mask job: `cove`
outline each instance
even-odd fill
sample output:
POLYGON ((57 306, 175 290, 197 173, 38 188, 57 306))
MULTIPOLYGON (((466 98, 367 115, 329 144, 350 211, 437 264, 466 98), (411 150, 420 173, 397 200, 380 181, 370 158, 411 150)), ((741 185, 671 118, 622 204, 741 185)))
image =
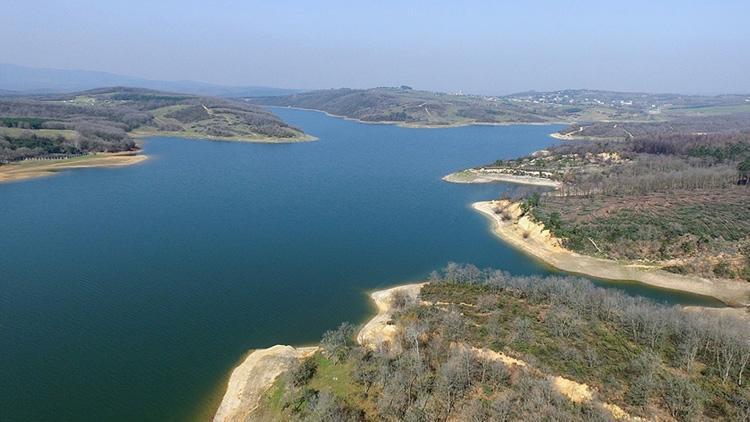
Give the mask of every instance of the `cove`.
MULTIPOLYGON (((150 138, 144 147, 151 160, 128 168, 75 170, 52 177, 0 186, 0 407, 3 420, 167 420, 206 419, 214 398, 230 370, 248 349, 279 344, 303 344, 317 341, 324 331, 344 321, 362 322, 371 311, 365 291, 421 279, 450 261, 503 269, 514 274, 547 274, 555 271, 505 245, 490 234, 487 220, 470 209, 471 202, 495 198, 513 185, 456 185, 443 182, 440 177, 463 168, 529 153, 557 142, 548 136, 560 126, 476 126, 440 129, 409 129, 386 125, 370 125, 333 118, 317 112, 276 108, 274 113, 321 140, 302 144, 274 145, 150 138)), ((628 283, 594 282, 669 303, 717 305, 710 299, 628 283)))

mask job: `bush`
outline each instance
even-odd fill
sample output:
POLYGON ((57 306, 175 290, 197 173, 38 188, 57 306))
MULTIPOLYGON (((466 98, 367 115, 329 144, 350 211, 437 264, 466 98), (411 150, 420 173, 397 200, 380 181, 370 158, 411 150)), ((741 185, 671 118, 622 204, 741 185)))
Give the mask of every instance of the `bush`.
POLYGON ((324 350, 324 354, 335 363, 339 363, 346 360, 354 344, 353 335, 354 337, 355 328, 352 324, 345 322, 340 325, 337 329, 326 331, 323 336, 321 342, 321 346, 324 350))
POLYGON ((309 357, 301 362, 290 371, 290 381, 294 387, 299 387, 305 385, 310 381, 315 374, 317 370, 317 360, 313 357, 309 357))
POLYGON ((703 406, 700 390, 691 382, 685 379, 676 377, 669 377, 665 383, 663 397, 665 405, 672 416, 680 420, 692 420, 697 418, 702 414, 703 406))

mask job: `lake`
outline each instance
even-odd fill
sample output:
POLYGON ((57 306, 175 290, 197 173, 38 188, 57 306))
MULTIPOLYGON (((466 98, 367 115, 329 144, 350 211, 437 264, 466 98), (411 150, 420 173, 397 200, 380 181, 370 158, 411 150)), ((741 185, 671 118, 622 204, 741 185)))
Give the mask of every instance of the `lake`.
MULTIPOLYGON (((321 139, 317 142, 281 145, 201 141, 156 137, 145 142, 145 152, 152 158, 143 164, 119 169, 85 169, 0 187, 0 420, 181 420, 206 418, 217 403, 228 374, 248 349, 274 345, 311 343, 343 321, 362 322, 372 312, 365 293, 375 288, 418 280, 451 261, 495 267, 517 274, 552 273, 552 269, 506 246, 490 234, 488 221, 468 207, 471 202, 495 198, 512 185, 457 185, 441 182, 441 176, 460 169, 531 152, 555 143, 548 135, 560 126, 479 126, 439 129, 409 129, 386 125, 367 125, 300 110, 274 109, 283 119, 321 139)), ((636 283, 602 283, 670 303, 717 304, 710 299, 649 288, 636 283)))

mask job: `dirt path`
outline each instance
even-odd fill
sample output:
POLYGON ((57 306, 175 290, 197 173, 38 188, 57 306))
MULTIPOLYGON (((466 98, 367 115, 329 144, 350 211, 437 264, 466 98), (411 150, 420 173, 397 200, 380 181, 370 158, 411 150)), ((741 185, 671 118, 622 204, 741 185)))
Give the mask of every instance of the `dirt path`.
POLYGON ((509 244, 561 270, 604 279, 634 281, 658 287, 713 297, 731 306, 748 306, 750 302, 750 284, 731 280, 711 279, 675 274, 652 267, 619 263, 614 261, 578 254, 562 247, 558 239, 554 238, 543 226, 530 220, 528 216, 522 216, 519 204, 506 201, 475 202, 472 207, 491 220, 493 233, 509 244), (496 214, 495 209, 502 209, 502 214, 496 214), (503 214, 509 218, 504 219, 503 214))

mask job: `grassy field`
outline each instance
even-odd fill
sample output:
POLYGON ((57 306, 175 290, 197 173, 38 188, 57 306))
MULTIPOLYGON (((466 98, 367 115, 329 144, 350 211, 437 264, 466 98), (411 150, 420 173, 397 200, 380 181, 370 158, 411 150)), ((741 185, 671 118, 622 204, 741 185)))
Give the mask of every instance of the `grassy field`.
MULTIPOLYGON (((329 393, 336 398, 349 406, 359 408, 368 408, 369 404, 366 399, 365 389, 354 380, 353 376, 355 360, 351 360, 341 363, 335 364, 321 353, 317 353, 309 358, 315 369, 314 374, 306 381, 304 389, 308 392, 303 392, 300 397, 292 398, 289 393, 292 384, 288 373, 276 379, 273 385, 266 393, 259 411, 252 416, 258 420, 282 420, 289 419, 294 412, 305 404, 304 402, 312 391, 329 393)), ((374 410, 370 408, 370 413, 374 415, 374 410)))

